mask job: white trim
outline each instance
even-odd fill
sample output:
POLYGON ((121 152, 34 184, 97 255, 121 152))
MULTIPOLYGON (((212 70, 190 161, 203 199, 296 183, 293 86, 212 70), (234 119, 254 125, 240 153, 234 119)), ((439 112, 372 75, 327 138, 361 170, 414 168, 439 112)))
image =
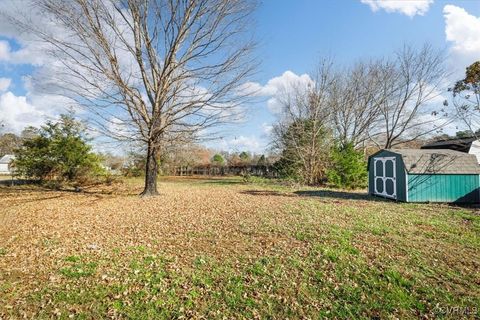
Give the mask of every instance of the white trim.
POLYGON ((384 197, 393 199, 397 199, 396 173, 396 157, 376 157, 372 160, 374 160, 374 186, 373 190, 375 195, 379 195, 384 197), (392 161, 393 165, 393 177, 386 177, 386 161, 392 161), (391 194, 387 193, 386 189, 386 181, 393 181, 393 193, 391 194), (378 160, 382 162, 382 167, 383 171, 381 176, 377 174, 377 164, 378 160), (383 189, 380 193, 377 188, 377 179, 382 179, 383 185, 383 189))
POLYGON ((408 174, 409 173, 405 172, 405 182, 406 186, 405 184, 406 198, 406 202, 410 201, 409 200, 409 181, 408 174))

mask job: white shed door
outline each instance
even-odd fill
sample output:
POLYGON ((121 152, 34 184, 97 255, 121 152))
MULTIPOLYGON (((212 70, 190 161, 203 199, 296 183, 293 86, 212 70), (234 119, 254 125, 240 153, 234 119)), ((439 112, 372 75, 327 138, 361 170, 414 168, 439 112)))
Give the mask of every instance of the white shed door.
POLYGON ((374 194, 394 199, 397 199, 396 188, 396 157, 375 157, 374 160, 374 194))

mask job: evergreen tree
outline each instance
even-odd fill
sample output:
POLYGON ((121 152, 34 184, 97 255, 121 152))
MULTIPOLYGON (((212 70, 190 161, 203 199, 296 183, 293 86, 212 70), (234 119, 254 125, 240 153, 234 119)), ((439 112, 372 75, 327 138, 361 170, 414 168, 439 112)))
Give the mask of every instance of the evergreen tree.
POLYGON ((267 161, 265 155, 262 154, 259 158, 257 162, 257 165, 261 166, 265 166, 267 165, 267 161))
POLYGON ((225 161, 222 155, 218 154, 215 154, 212 159, 212 163, 215 165, 223 166, 225 162, 225 161))
POLYGON ((242 164, 248 164, 250 161, 250 155, 245 151, 244 151, 239 154, 239 158, 241 159, 242 164))
POLYGON ((95 175, 102 172, 99 159, 91 150, 83 133, 84 129, 81 123, 75 120, 72 115, 61 115, 59 121, 54 123, 50 121, 40 128, 37 135, 25 140, 22 147, 15 151, 16 159, 14 163, 16 174, 41 181, 48 180, 54 181, 59 183, 64 182, 81 182, 88 176, 95 175))
POLYGON ((333 147, 331 154, 331 165, 327 172, 328 183, 335 187, 341 188, 352 189, 364 187, 366 186, 367 176, 367 166, 363 153, 355 150, 354 145, 350 143, 342 147, 338 145, 333 147))

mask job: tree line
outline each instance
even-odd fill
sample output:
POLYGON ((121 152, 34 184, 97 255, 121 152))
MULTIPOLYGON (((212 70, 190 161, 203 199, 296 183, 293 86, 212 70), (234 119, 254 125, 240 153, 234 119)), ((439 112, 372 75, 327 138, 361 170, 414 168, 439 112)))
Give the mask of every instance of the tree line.
MULTIPOLYGON (((51 70, 46 88, 52 93, 68 98, 71 105, 88 111, 90 124, 105 136, 139 145, 145 159, 143 196, 156 195, 160 163, 171 154, 171 150, 185 144, 192 144, 206 136, 215 138, 214 126, 238 119, 243 105, 251 98, 251 94, 240 89, 252 76, 258 64, 253 55, 255 45, 251 23, 257 1, 207 0, 194 1, 176 0, 115 0, 35 0, 15 14, 1 16, 44 45, 52 60, 47 64, 51 70), (31 15, 41 16, 49 22, 40 25, 32 24, 31 15)), ((365 173, 360 171, 361 155, 372 145, 378 148, 392 148, 438 132, 444 126, 461 118, 469 128, 478 125, 478 63, 471 66, 465 78, 451 88, 455 119, 447 115, 447 102, 442 109, 429 107, 442 92, 448 75, 443 52, 426 45, 418 49, 405 45, 389 57, 361 61, 351 66, 341 67, 326 58, 312 75, 310 85, 282 92, 278 98, 283 106, 278 122, 274 128, 273 151, 279 156, 278 167, 285 175, 309 184, 340 182, 344 185, 354 185, 343 174, 352 168, 348 175, 362 180, 365 173)))
MULTIPOLYGON (((40 182, 49 187, 58 188, 68 186, 73 186, 77 189, 93 184, 111 182, 118 176, 133 177, 140 177, 144 175, 147 159, 143 153, 132 151, 125 155, 114 155, 110 153, 95 152, 92 144, 92 140, 86 133, 86 124, 76 119, 73 113, 59 115, 58 120, 50 120, 38 128, 30 127, 23 130, 20 135, 9 133, 0 134, 0 157, 9 154, 15 155, 15 159, 10 165, 15 176, 23 177, 40 182)), ((184 143, 168 149, 158 160, 159 174, 166 175, 174 175, 176 167, 187 167, 212 166, 217 167, 232 166, 266 165, 272 160, 264 155, 256 154, 247 151, 237 152, 215 151, 194 143, 184 143)))
POLYGON ((369 150, 383 148, 388 149, 407 145, 412 142, 431 137, 440 134, 445 126, 455 121, 455 116, 447 116, 438 100, 446 89, 445 84, 448 74, 443 51, 434 49, 430 44, 417 48, 405 45, 394 53, 391 57, 365 60, 346 67, 339 66, 332 59, 323 59, 316 70, 311 76, 312 80, 309 84, 295 87, 279 94, 282 107, 281 113, 273 131, 273 139, 274 149, 281 154, 280 167, 284 174, 309 184, 329 183, 337 186, 348 187, 363 186, 366 180, 365 157, 369 150))
MULTIPOLYGON (((380 142, 394 146, 401 146, 420 138, 420 143, 433 139, 446 139, 478 136, 480 131, 477 119, 480 109, 480 62, 475 62, 466 69, 465 78, 458 81, 449 89, 456 111, 452 117, 467 124, 467 130, 457 131, 455 137, 444 134, 428 135, 432 127, 418 131, 422 126, 411 125, 415 130, 404 129, 403 134, 392 140, 388 128, 378 135, 369 134, 352 125, 351 130, 346 130, 345 121, 341 127, 336 120, 342 115, 347 114, 354 124, 363 123, 362 127, 378 132, 382 132, 377 126, 384 126, 385 117, 380 111, 376 118, 369 115, 366 122, 365 112, 344 112, 349 107, 338 103, 336 79, 354 79, 350 74, 343 72, 339 75, 333 71, 333 64, 323 62, 317 75, 319 80, 303 88, 296 88, 285 96, 282 113, 273 131, 273 147, 270 154, 255 154, 247 151, 237 152, 213 151, 193 142, 171 144, 157 161, 160 174, 173 174, 175 167, 268 165, 273 167, 281 177, 309 184, 328 184, 335 187, 350 188, 363 187, 366 182, 366 156, 371 148, 378 148, 380 142), (365 121, 356 120, 356 115, 365 121)), ((18 135, 11 133, 0 134, 0 156, 13 153, 17 156, 14 165, 16 174, 46 182, 53 187, 66 183, 78 186, 108 178, 113 173, 128 176, 142 176, 147 164, 145 155, 134 151, 125 156, 116 156, 106 153, 94 153, 85 129, 85 124, 75 119, 73 114, 64 114, 56 121, 48 121, 41 128, 27 127, 18 135)), ((420 104, 416 98, 416 115, 408 117, 413 124, 420 123, 415 119, 426 112, 421 108, 428 106, 420 104)), ((355 74, 366 65, 360 64, 351 70, 355 74)), ((373 103, 367 109, 374 108, 377 104, 373 103)), ((374 62, 371 66, 379 67, 374 62)), ((362 77, 363 82, 369 80, 362 77)))

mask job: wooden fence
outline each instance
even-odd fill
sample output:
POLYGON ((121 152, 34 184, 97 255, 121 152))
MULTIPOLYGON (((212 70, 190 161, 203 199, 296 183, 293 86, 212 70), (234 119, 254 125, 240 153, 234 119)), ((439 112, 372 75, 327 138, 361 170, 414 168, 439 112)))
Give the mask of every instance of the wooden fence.
POLYGON ((236 166, 219 166, 210 165, 206 166, 200 166, 192 167, 186 166, 174 167, 174 175, 179 176, 190 176, 194 175, 213 176, 243 175, 249 174, 255 176, 274 178, 278 177, 278 173, 273 166, 256 165, 236 166))

